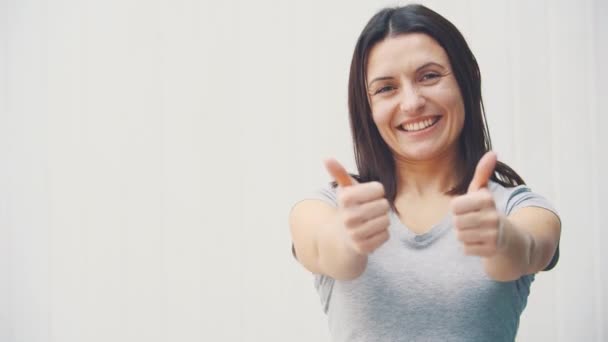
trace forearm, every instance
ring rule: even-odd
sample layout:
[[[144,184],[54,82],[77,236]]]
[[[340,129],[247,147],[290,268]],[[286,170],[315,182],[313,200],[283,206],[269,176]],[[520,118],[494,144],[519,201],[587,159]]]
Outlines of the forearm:
[[[534,254],[534,241],[533,236],[524,230],[517,227],[512,221],[505,217],[503,217],[502,245],[494,256],[484,258],[484,267],[487,274],[493,279],[499,281],[510,281],[515,280],[528,273]]]
[[[338,229],[336,222],[331,222],[326,227],[322,227],[317,235],[317,261],[322,273],[339,280],[351,280],[356,278],[363,273],[367,265],[367,256],[358,254],[351,248],[348,247],[340,229]]]

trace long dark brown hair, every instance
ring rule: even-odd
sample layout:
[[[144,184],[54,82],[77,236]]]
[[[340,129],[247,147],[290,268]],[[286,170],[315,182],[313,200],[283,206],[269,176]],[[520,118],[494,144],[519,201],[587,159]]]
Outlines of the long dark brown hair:
[[[394,158],[391,151],[381,136],[373,120],[366,87],[366,69],[369,52],[376,44],[387,37],[407,33],[423,33],[428,35],[440,44],[447,53],[464,102],[465,116],[464,125],[459,138],[459,147],[463,169],[459,173],[463,176],[456,186],[446,193],[453,195],[466,193],[468,186],[472,179],[477,163],[485,153],[491,149],[491,142],[486,121],[481,93],[481,79],[478,64],[463,36],[453,24],[439,14],[424,6],[414,4],[401,7],[383,9],[372,17],[363,30],[357,42],[351,64],[348,88],[348,103],[355,158],[359,175],[352,175],[361,182],[378,181],[384,185],[386,196],[393,208],[397,190],[397,181]],[[510,187],[525,184],[523,180],[511,167],[498,161],[492,180],[506,187]]]

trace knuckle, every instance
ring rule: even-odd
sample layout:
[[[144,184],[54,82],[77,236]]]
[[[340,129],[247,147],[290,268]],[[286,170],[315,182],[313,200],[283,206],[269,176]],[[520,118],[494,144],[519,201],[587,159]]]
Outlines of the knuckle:
[[[350,234],[352,240],[355,241],[360,242],[358,241],[363,241],[365,236],[364,232],[358,230],[356,231],[351,231]]]
[[[349,228],[353,228],[357,226],[358,222],[358,215],[356,215],[356,213],[350,211],[345,213],[344,214],[343,221],[345,226]]]
[[[383,198],[381,199],[380,200],[380,205],[383,210],[388,210],[390,208],[390,204],[388,200],[389,199]]]
[[[497,247],[498,239],[498,232],[494,230],[488,234],[489,239],[488,244],[492,247],[494,248]]]
[[[481,199],[482,204],[485,206],[491,206],[494,204],[494,200],[493,197],[489,191],[485,190],[482,194]]]
[[[448,207],[450,212],[452,213],[456,213],[458,208],[458,198],[456,198],[451,200]]]
[[[362,243],[359,245],[359,249],[360,253],[365,254],[369,254],[372,250],[369,243]]]
[[[384,196],[385,192],[383,184],[378,181],[373,181],[372,183],[375,193],[379,194],[379,196]]]
[[[361,254],[365,254],[363,250],[360,245],[361,244],[355,244],[352,246],[356,253]]]
[[[454,215],[452,219],[452,221],[455,227],[458,228],[460,226],[461,222],[461,217],[458,215]]]
[[[456,229],[461,229],[463,225],[463,221],[462,216],[456,215],[453,218],[453,223]]]
[[[388,216],[386,215],[384,215],[379,218],[379,225],[385,229],[390,225],[390,220]]]
[[[458,240],[462,242],[466,241],[465,240],[465,234],[461,231],[457,231],[456,234]]]
[[[467,202],[467,198],[465,194],[461,196],[455,197],[450,203],[450,208],[453,213],[460,213],[462,210],[463,205]]]
[[[499,217],[497,213],[493,212],[490,215],[489,213],[487,220],[488,224],[492,226],[493,227],[497,227],[499,224]]]
[[[354,203],[354,197],[352,193],[353,192],[348,192],[344,191],[345,192],[342,192],[340,198],[339,196],[339,201],[342,206],[344,207],[348,207],[353,205]]]
[[[357,246],[359,240],[354,233],[355,232],[349,231],[346,232],[346,237],[347,239],[353,247]]]
[[[492,240],[487,242],[487,246],[491,251],[492,249],[492,251],[496,249],[497,245],[496,241],[493,238]]]

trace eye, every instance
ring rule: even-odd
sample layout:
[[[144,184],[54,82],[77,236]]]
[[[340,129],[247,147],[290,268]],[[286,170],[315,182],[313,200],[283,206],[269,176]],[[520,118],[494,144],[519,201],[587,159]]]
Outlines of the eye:
[[[434,80],[435,80],[441,77],[442,75],[438,73],[434,72],[428,72],[424,74],[423,74],[420,80],[421,82],[425,82],[430,83]]]
[[[373,93],[374,95],[382,93],[385,93],[391,91],[395,89],[395,87],[391,86],[385,86],[378,89]]]

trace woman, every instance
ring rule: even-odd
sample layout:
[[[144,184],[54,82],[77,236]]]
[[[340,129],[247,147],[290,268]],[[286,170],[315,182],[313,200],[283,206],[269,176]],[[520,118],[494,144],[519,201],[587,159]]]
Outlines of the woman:
[[[554,209],[543,197],[530,191],[516,172],[505,164],[497,161],[491,145],[483,110],[480,74],[476,61],[460,32],[445,18],[420,4],[382,10],[371,19],[359,37],[352,60],[349,83],[349,109],[358,176],[350,176],[336,160],[326,160],[326,168],[336,182],[293,207],[290,219],[294,255],[305,268],[315,274],[316,286],[328,317],[332,341],[513,341],[516,334],[520,315],[524,308],[535,273],[552,268],[557,263],[560,222]]]

